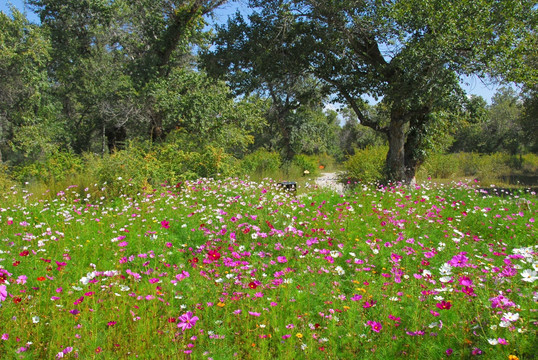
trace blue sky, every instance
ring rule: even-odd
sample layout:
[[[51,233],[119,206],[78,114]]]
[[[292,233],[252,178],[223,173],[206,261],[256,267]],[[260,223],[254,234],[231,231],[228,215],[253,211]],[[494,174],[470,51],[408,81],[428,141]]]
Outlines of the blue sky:
[[[499,86],[488,84],[486,84],[476,76],[472,77],[469,77],[462,79],[462,88],[469,94],[480,95],[489,103],[491,102],[491,98]],[[33,22],[39,22],[39,18],[29,7],[25,5],[23,0],[0,0],[0,11],[6,13],[10,13],[9,9],[11,4],[24,13],[25,13],[29,20]],[[228,16],[235,13],[236,9],[243,11],[246,9],[246,5],[242,5],[241,3],[234,2],[231,4],[225,5],[215,13],[215,21],[220,23],[225,22]]]

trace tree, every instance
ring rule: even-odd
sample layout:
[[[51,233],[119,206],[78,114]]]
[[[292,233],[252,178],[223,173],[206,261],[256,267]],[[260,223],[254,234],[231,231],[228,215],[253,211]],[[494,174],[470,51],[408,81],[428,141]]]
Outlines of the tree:
[[[17,162],[24,158],[37,159],[55,151],[62,144],[62,138],[65,134],[57,120],[57,104],[50,95],[51,84],[47,76],[46,66],[49,60],[50,45],[44,32],[37,26],[31,24],[22,14],[12,7],[12,17],[0,12],[0,76],[1,80],[0,85],[0,163],[4,161]]]
[[[339,141],[342,152],[345,157],[349,157],[354,155],[356,149],[363,149],[369,146],[380,146],[386,144],[386,138],[384,134],[377,132],[372,129],[360,124],[354,111],[346,107],[341,110],[341,114],[345,122],[341,130]],[[366,104],[364,112],[367,112],[369,116],[379,123],[388,123],[389,115],[386,108],[383,103],[379,103],[373,106]]]
[[[496,92],[492,98],[492,103],[489,108],[488,121],[483,123],[482,131],[484,138],[483,145],[481,152],[490,153],[500,151],[506,151],[514,155],[522,152],[524,148],[523,135],[523,129],[521,128],[520,119],[522,108],[522,104],[517,93],[511,88],[502,88]]]
[[[42,25],[50,34],[53,60],[48,70],[55,83],[56,96],[62,100],[63,108],[62,115],[72,137],[71,145],[76,152],[100,149],[104,152],[107,144],[111,151],[128,136],[139,135],[142,128],[154,139],[164,139],[166,134],[163,130],[162,113],[156,110],[151,91],[170,75],[173,70],[186,65],[191,56],[193,44],[202,41],[207,37],[203,33],[204,17],[226,1],[222,0],[165,0],[143,1],[111,0],[28,0],[40,16]]]
[[[284,57],[293,59],[287,71],[305,70],[328,85],[337,96],[337,100],[344,102],[355,112],[361,124],[387,135],[389,149],[386,160],[387,174],[390,179],[412,181],[417,170],[426,157],[428,148],[434,148],[436,139],[461,110],[464,94],[459,85],[459,74],[476,74],[483,77],[505,77],[510,80],[536,82],[538,71],[534,68],[524,69],[523,57],[534,49],[529,46],[528,37],[536,25],[535,1],[499,0],[460,0],[456,1],[424,0],[379,1],[361,0],[326,1],[318,0],[284,0],[258,1],[252,0],[251,4],[257,15],[272,26],[273,41],[280,41],[280,51],[273,53],[270,62],[255,63],[260,72],[272,63],[279,63]],[[364,112],[364,103],[361,96],[366,94],[383,100],[390,110],[390,123],[386,126],[381,125]],[[250,45],[250,39],[244,38],[236,46],[247,49]]]
[[[268,126],[258,140],[257,145],[282,150],[284,159],[291,160],[295,154],[302,151],[303,147],[299,142],[310,139],[306,134],[314,130],[315,126],[309,123],[310,118],[304,115],[308,112],[319,110],[328,89],[304,69],[298,67],[294,58],[286,54],[278,39],[279,35],[279,27],[258,14],[250,15],[248,23],[237,13],[234,18],[229,20],[227,27],[217,26],[218,35],[215,39],[213,52],[206,51],[202,54],[201,63],[212,76],[226,80],[236,95],[255,96],[268,99],[266,116]]]

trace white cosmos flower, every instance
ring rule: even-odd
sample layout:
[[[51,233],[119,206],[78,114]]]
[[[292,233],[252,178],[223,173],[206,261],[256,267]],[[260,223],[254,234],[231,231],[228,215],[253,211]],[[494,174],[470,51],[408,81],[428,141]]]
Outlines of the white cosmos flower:
[[[334,258],[336,258],[340,256],[340,253],[337,251],[336,250],[332,250],[331,252],[330,250],[330,256]]]
[[[537,272],[529,269],[525,269],[521,274],[523,278],[522,280],[531,283],[538,279]]]
[[[444,263],[439,269],[441,275],[451,275],[452,271],[452,266],[448,265],[450,264]]]
[[[503,314],[503,320],[513,322],[513,321],[517,321],[519,319],[519,315],[518,313],[514,313],[508,312]]]
[[[493,345],[497,345],[498,344],[498,340],[494,338],[492,339],[488,339],[489,344]]]
[[[34,323],[39,323],[40,319],[39,316],[36,316],[32,317],[33,324]]]

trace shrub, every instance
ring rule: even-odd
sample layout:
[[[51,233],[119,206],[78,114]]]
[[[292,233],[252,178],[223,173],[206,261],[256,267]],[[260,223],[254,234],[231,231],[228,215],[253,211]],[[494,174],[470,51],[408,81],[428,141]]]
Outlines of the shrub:
[[[316,176],[318,173],[318,169],[319,165],[317,156],[300,154],[294,156],[291,162],[291,167],[295,166],[300,170],[303,175],[305,171],[309,171],[308,172],[310,176]]]
[[[354,155],[349,157],[347,161],[344,164],[345,172],[343,175],[347,181],[352,183],[359,182],[368,182],[381,181],[384,177],[384,173],[385,161],[388,150],[388,146],[377,146],[373,147],[369,147],[361,150],[356,150]]]
[[[20,182],[35,182],[48,184],[52,184],[58,182],[62,182],[70,178],[75,176],[81,172],[83,168],[83,163],[81,157],[69,152],[64,152],[61,151],[50,154],[45,160],[24,164],[14,167],[13,172],[13,177]]]
[[[448,179],[458,175],[460,171],[454,162],[456,161],[455,156],[436,153],[429,157],[421,167],[417,173],[417,178],[421,179],[429,177],[434,178],[444,179]]]
[[[264,149],[260,148],[254,152],[245,156],[241,162],[240,166],[242,171],[247,174],[256,174],[263,177],[268,175],[277,173],[282,164],[280,158],[279,154],[276,152],[270,152]]]
[[[3,193],[10,189],[11,187],[15,185],[15,183],[11,177],[8,172],[7,166],[4,164],[0,164],[0,193]]]

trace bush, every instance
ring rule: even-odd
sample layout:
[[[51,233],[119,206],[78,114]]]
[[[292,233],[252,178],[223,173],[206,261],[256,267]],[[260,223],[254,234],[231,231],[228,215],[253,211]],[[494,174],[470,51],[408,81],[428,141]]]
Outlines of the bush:
[[[294,166],[300,170],[303,175],[305,171],[308,171],[309,176],[317,176],[318,172],[319,162],[318,164],[318,160],[317,156],[300,154],[294,156],[291,162],[291,167],[295,167]]]
[[[356,150],[354,155],[349,157],[347,161],[344,164],[345,172],[342,176],[349,182],[353,183],[358,182],[374,182],[383,180],[384,176],[385,161],[388,150],[388,146],[376,146],[374,147],[370,147],[360,150]]]
[[[13,177],[20,182],[34,182],[48,184],[52,184],[65,181],[72,177],[74,177],[82,171],[83,167],[83,163],[81,157],[69,152],[56,152],[49,155],[44,161],[40,161],[24,164],[14,167],[13,172]]]
[[[318,167],[320,170],[329,171],[333,169],[335,163],[335,159],[331,156],[325,153],[318,155]]]
[[[224,152],[224,150],[209,146],[202,147],[199,151],[193,151],[185,150],[176,142],[155,145],[146,142],[142,143],[130,143],[126,149],[102,157],[90,154],[85,155],[85,161],[90,177],[95,178],[97,182],[102,184],[106,183],[108,191],[116,193],[127,184],[136,188],[150,190],[154,187],[167,182],[174,183],[206,177],[230,176],[236,173],[237,161],[234,157]]]
[[[255,174],[262,177],[270,175],[277,173],[282,164],[280,158],[279,154],[276,152],[270,152],[264,149],[260,148],[254,152],[245,156],[241,162],[240,166],[242,171],[247,174]]]
[[[436,153],[427,159],[417,173],[417,178],[423,179],[429,177],[433,178],[448,179],[457,176],[460,171],[456,165],[455,167],[455,156]]]
[[[0,163],[0,193],[4,193],[10,189],[11,187],[15,185],[15,183],[11,177],[8,173],[8,169],[6,165]]]

